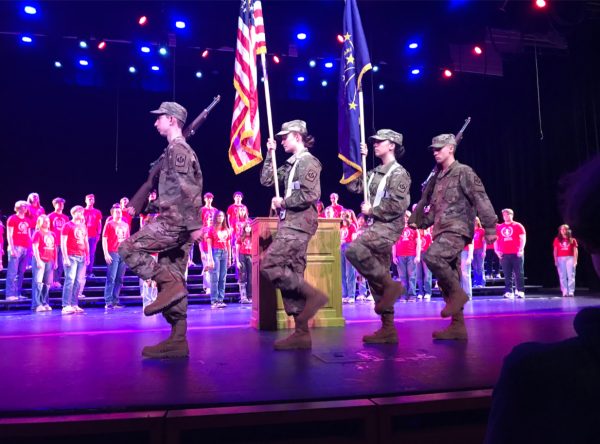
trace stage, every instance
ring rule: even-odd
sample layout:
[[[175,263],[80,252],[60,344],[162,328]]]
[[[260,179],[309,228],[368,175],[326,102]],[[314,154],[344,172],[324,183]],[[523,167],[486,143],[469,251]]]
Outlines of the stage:
[[[142,347],[163,340],[169,333],[169,327],[160,316],[145,318],[139,305],[108,311],[101,308],[88,308],[81,315],[61,315],[60,310],[39,314],[19,309],[0,313],[0,394],[0,416],[7,417],[84,413],[164,410],[314,401],[347,400],[492,388],[499,374],[503,358],[515,345],[525,341],[558,341],[575,335],[571,323],[579,308],[600,304],[600,296],[592,294],[565,299],[541,293],[523,300],[508,300],[495,296],[481,297],[465,307],[469,342],[433,342],[430,333],[448,323],[437,316],[444,303],[437,297],[430,302],[396,303],[396,320],[400,341],[398,345],[363,345],[360,337],[377,329],[379,322],[371,304],[344,305],[346,328],[317,328],[312,330],[313,351],[273,352],[271,343],[288,332],[257,331],[249,327],[250,306],[231,304],[225,309],[213,310],[207,305],[192,305],[189,312],[190,359],[168,360],[146,360],[140,354]]]

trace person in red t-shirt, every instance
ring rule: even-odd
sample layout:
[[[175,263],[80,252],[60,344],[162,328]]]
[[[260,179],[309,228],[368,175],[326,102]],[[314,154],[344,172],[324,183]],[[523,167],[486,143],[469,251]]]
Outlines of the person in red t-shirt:
[[[129,198],[127,197],[122,197],[119,202],[119,205],[121,209],[122,213],[122,221],[126,222],[128,224],[130,233],[131,233],[132,223],[133,218],[126,209],[129,205]]]
[[[495,250],[501,262],[505,283],[505,290],[504,297],[511,299],[515,297],[521,298],[525,298],[524,287],[524,251],[526,240],[526,233],[523,225],[513,220],[514,213],[512,209],[507,208],[501,211],[505,223],[497,225],[497,239],[495,243]],[[512,286],[512,280],[513,272],[516,278],[516,289],[513,295]]]
[[[112,219],[106,223],[102,237],[102,245],[105,259],[107,266],[107,271],[104,295],[105,303],[105,309],[116,309],[124,307],[119,304],[119,296],[123,281],[123,277],[126,269],[125,263],[118,253],[118,248],[121,243],[130,236],[129,224],[122,220],[122,210],[120,204],[114,204],[111,210],[111,215]]]
[[[227,306],[224,302],[225,285],[227,270],[232,265],[231,242],[231,231],[227,224],[225,214],[221,211],[219,211],[208,235],[209,264],[212,265],[211,276],[211,308],[223,308]]]
[[[58,244],[60,243],[60,239],[63,227],[68,223],[69,219],[63,212],[65,203],[65,199],[58,197],[52,200],[52,203],[55,211],[49,215],[51,231],[55,234]],[[63,273],[63,261],[61,249],[58,246],[58,256],[56,261],[57,267],[53,275],[54,281],[51,288],[61,288],[60,279]]]
[[[85,285],[86,279],[85,271],[90,259],[90,255],[86,222],[84,214],[84,207],[77,205],[71,209],[72,220],[63,227],[60,243],[62,250],[65,274],[65,278],[62,295],[63,314],[81,313],[84,310],[78,306],[78,297],[81,293]]]
[[[38,217],[43,214],[45,214],[45,210],[40,204],[40,199],[38,193],[30,193],[28,196],[27,201],[29,205],[27,211],[26,217],[30,218],[30,229],[32,233],[36,226]]]
[[[470,301],[472,299],[472,291],[471,270],[471,266],[473,259],[474,246],[473,242],[468,243],[470,244],[465,245],[461,254],[461,265],[461,286],[467,295]]]
[[[483,266],[486,253],[485,230],[482,226],[480,219],[476,216],[475,221],[475,228],[473,242],[473,259],[472,263],[473,279],[473,287],[485,287],[485,283],[484,270]]]
[[[432,285],[432,274],[425,262],[422,259],[417,265],[417,299],[422,299],[426,301],[431,301]],[[425,229],[420,229],[419,232],[421,239],[421,257],[427,250],[432,242],[431,226]]]
[[[86,270],[87,277],[94,277],[93,270],[95,259],[97,244],[102,232],[102,214],[99,210],[94,208],[95,200],[94,194],[88,194],[85,198],[86,207],[84,211],[84,215],[88,233],[89,249],[89,263]]]
[[[16,214],[9,217],[7,221],[8,266],[7,267],[5,296],[7,301],[15,301],[23,298],[21,293],[24,274],[27,264],[28,253],[31,249],[30,220],[26,215],[29,205],[26,201],[16,201],[14,209]]]
[[[246,220],[249,216],[248,208],[242,203],[243,197],[243,193],[237,190],[233,195],[234,203],[229,206],[226,214],[229,227],[235,229],[239,221],[243,221],[240,219],[242,218],[241,213],[245,214]]]
[[[318,200],[315,204],[319,219],[320,218],[325,218],[324,205],[322,201],[320,200]]]
[[[143,308],[151,304],[156,300],[158,292],[156,281],[151,279],[145,280],[141,278],[139,280],[140,292],[142,299]],[[158,215],[158,213],[143,213],[139,215],[139,224],[141,229],[146,225],[154,220]],[[157,196],[156,190],[152,190],[149,195],[147,207],[151,205],[152,202],[156,200]],[[158,253],[152,255],[155,261],[158,259]],[[148,211],[148,208],[144,209]]]
[[[325,208],[324,213],[326,218],[340,218],[344,209],[343,205],[338,204],[339,197],[337,193],[330,193],[330,199],[331,205]]]
[[[569,225],[564,224],[559,227],[557,236],[553,242],[553,253],[555,265],[557,268],[562,295],[564,297],[574,297],[575,285],[575,274],[578,258],[578,245],[576,239],[572,235]]]
[[[397,268],[399,278],[404,286],[407,290],[406,297],[406,301],[414,302],[416,297],[417,266],[421,261],[421,239],[419,231],[408,226],[408,220],[411,215],[410,211],[406,210],[404,218],[405,222],[405,226],[400,236],[393,249],[393,262]]]
[[[214,199],[214,195],[210,192],[206,192],[203,197],[204,202],[204,206],[201,207],[201,220],[203,225],[205,225],[206,219],[210,215],[214,221],[216,214],[219,210],[211,205]]]
[[[240,232],[236,238],[236,248],[235,252],[237,269],[238,268],[240,296],[240,302],[243,304],[252,303],[252,228],[249,221],[245,221],[242,225]]]
[[[52,310],[49,304],[49,292],[50,286],[53,282],[53,272],[56,268],[58,244],[58,239],[54,233],[50,230],[51,225],[49,217],[42,213],[38,218],[36,224],[36,230],[33,235],[32,242],[33,259],[32,262],[32,308],[35,312],[50,311]]]
[[[341,212],[340,233],[341,259],[342,297],[342,302],[351,304],[355,303],[356,295],[356,270],[345,255],[346,250],[354,238],[357,228],[356,216],[352,210],[345,210]]]

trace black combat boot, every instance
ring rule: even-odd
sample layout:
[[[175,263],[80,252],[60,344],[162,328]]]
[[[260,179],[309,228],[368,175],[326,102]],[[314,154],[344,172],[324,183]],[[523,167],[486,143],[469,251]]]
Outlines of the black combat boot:
[[[464,315],[463,310],[460,310],[458,314],[452,315],[451,322],[449,326],[442,330],[432,332],[432,337],[437,340],[467,340],[468,338],[467,331],[464,320]]]
[[[363,336],[363,343],[379,344],[386,343],[390,344],[394,344],[398,343],[398,334],[394,322],[394,313],[385,313],[381,315],[382,324],[381,328],[372,334]]]
[[[147,317],[158,313],[175,304],[185,297],[186,297],[188,293],[185,284],[181,278],[175,275],[169,270],[166,268],[162,268],[151,278],[157,283],[158,293],[156,300],[144,308],[144,313]]]
[[[299,321],[299,316],[295,316],[295,329],[293,333],[284,339],[279,340],[274,343],[274,349],[277,350],[311,349],[312,345],[311,337],[308,325],[308,321]]]
[[[186,336],[187,328],[187,320],[179,320],[174,324],[172,325],[171,334],[167,339],[155,345],[143,347],[142,356],[148,358],[164,359],[167,358],[181,358],[189,356],[189,349]]]

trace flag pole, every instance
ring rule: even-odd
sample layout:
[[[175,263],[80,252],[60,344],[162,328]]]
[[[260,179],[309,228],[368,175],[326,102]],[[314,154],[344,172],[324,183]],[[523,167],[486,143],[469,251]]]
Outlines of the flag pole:
[[[267,115],[267,119],[269,132],[269,138],[274,140],[274,133],[272,119],[269,85],[267,72],[266,65],[266,60],[265,53],[261,52],[261,58],[262,68],[264,80],[265,98]],[[270,151],[271,157],[273,170],[273,174],[275,193],[275,195],[278,199],[280,196],[279,189],[279,185],[277,173],[277,164],[276,160],[275,149]]]
[[[359,124],[360,130],[361,144],[364,144],[366,142],[364,122],[364,106],[362,86],[360,84],[358,93],[359,95]],[[364,202],[369,202],[369,193],[367,181],[366,156],[367,155],[361,154],[362,166],[363,190],[363,194]]]

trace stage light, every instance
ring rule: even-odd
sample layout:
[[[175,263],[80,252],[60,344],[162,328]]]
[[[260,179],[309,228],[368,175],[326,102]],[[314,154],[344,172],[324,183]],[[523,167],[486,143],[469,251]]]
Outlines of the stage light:
[[[79,47],[83,49],[86,49],[88,46],[87,42],[83,40],[79,42]]]
[[[139,25],[143,26],[147,24],[148,20],[146,16],[141,16],[138,21]]]
[[[544,0],[535,0],[535,4],[537,8],[541,9],[546,7],[547,6],[547,2]]]
[[[54,67],[57,68],[62,68],[62,63],[59,61],[55,61],[54,63]]]
[[[201,56],[203,57],[201,58],[207,58],[209,54],[209,50],[207,49],[203,51]]]
[[[26,14],[33,15],[37,14],[37,9],[33,6],[29,6],[29,5],[24,7],[24,11]]]
[[[86,59],[80,59],[78,62],[80,66],[86,67],[89,66],[89,61]]]
[[[103,50],[105,49],[107,45],[105,41],[101,41],[97,46],[99,50]]]
[[[314,60],[310,60],[309,62],[309,66],[312,68],[314,68],[316,65],[316,61]]]
[[[136,73],[136,68],[134,66],[130,66],[128,69],[129,73],[134,74]]]
[[[372,72],[377,72],[379,71],[379,67],[376,65],[374,65],[372,69],[374,71]]]
[[[296,36],[298,40],[305,40],[307,38],[307,34],[302,32],[300,33],[298,33],[297,36]]]
[[[383,90],[385,89],[385,85],[383,84],[379,84],[378,87],[379,90]]]
[[[28,36],[29,35],[25,35],[21,37],[21,41],[25,43],[32,43],[33,41],[32,37]]]
[[[150,48],[147,46],[142,46],[140,49],[141,52],[144,53],[148,53],[150,52]]]
[[[277,64],[281,63],[280,62],[280,58],[278,56],[274,55],[273,58],[273,62]]]
[[[305,77],[303,76],[298,76],[297,79],[298,83],[299,81],[300,83],[305,81]]]
[[[179,29],[185,29],[186,25],[187,24],[183,21],[176,21],[175,23],[175,27]]]
[[[321,85],[322,87],[326,87],[328,84],[327,80],[323,80],[321,83]]]
[[[325,68],[331,69],[333,66],[333,62],[326,62],[324,65]]]
[[[407,46],[411,49],[417,49],[419,46],[420,45],[416,42],[412,42]]]
[[[452,77],[453,73],[450,69],[445,69],[443,72],[444,77],[448,78]]]
[[[345,40],[343,36],[339,34],[337,36],[337,41],[340,43],[344,43],[344,39]]]
[[[160,70],[160,67],[156,65],[153,65],[151,68],[151,70],[156,72]]]
[[[198,71],[195,73],[195,77],[199,79],[203,77],[203,75],[201,71]]]
[[[168,52],[166,48],[165,47],[161,47],[159,50],[159,54],[163,56],[166,56]]]
[[[484,52],[483,51],[481,47],[476,45],[476,46],[473,47],[473,53],[476,55],[480,55]]]
[[[411,72],[412,75],[419,75],[421,73],[420,69],[416,68],[414,69],[412,69]]]

